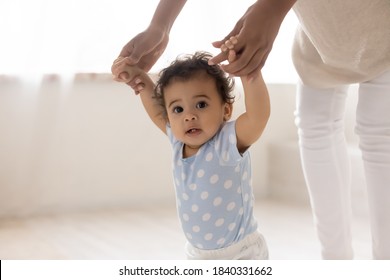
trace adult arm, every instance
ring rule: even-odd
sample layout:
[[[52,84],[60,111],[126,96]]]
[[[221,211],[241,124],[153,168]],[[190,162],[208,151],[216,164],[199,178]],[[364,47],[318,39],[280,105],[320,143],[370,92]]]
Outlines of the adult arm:
[[[164,52],[169,41],[169,37],[170,31],[177,17],[180,13],[186,2],[186,0],[161,0],[156,9],[148,28],[131,39],[122,49],[119,56],[127,58],[122,62],[131,65],[136,65],[146,72],[148,72]]]

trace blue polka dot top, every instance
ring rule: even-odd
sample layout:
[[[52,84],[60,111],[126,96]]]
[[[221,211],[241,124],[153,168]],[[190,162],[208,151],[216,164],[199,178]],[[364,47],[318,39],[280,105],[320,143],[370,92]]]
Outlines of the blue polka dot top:
[[[167,126],[167,133],[173,147],[173,173],[176,192],[177,208],[183,231],[187,239],[194,247],[205,250],[220,249],[231,245],[239,241],[257,229],[257,223],[253,216],[253,206],[254,200],[251,182],[251,173],[250,156],[248,150],[243,154],[239,153],[236,143],[235,121],[224,123],[219,132],[199,149],[196,155],[183,159],[183,150],[184,144],[175,139],[169,126]]]

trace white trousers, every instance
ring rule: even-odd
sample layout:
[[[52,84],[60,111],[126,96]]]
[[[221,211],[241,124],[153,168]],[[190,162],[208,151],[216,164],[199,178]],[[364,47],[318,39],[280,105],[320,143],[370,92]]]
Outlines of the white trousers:
[[[297,95],[296,123],[298,128],[300,150],[305,179],[308,187],[313,213],[318,235],[322,248],[322,258],[327,259],[352,259],[353,255],[351,231],[351,186],[350,163],[344,131],[344,116],[348,86],[328,89],[317,89],[299,84]],[[373,80],[359,84],[355,131],[359,137],[359,146],[362,152],[367,186],[373,257],[375,259],[390,259],[390,70]]]

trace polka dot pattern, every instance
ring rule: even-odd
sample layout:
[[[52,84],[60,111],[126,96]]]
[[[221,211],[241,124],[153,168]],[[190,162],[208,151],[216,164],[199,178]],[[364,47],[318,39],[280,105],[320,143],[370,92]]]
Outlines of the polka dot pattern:
[[[202,220],[205,222],[209,221],[211,217],[211,214],[209,213],[207,213],[202,216]]]
[[[176,140],[167,126],[167,131],[172,143],[174,152],[174,180],[176,189],[177,203],[180,221],[187,240],[194,246],[201,249],[216,249],[225,247],[253,232],[257,229],[257,223],[253,216],[253,199],[251,183],[251,171],[249,153],[240,154],[236,147],[236,138],[234,126],[235,122],[227,122],[216,136],[202,146],[196,155],[188,158],[182,158],[183,144]]]
[[[208,198],[209,194],[207,191],[205,191],[200,194],[202,195],[200,195],[202,200],[206,200]]]

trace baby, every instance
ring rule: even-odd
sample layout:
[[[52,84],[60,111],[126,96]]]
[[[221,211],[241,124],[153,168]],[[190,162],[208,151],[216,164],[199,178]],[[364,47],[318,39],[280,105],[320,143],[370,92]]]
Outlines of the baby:
[[[116,80],[130,85],[140,96],[144,107],[150,118],[158,128],[168,136],[173,148],[173,176],[175,185],[178,213],[183,231],[188,242],[185,249],[188,259],[268,259],[268,251],[266,243],[258,228],[257,222],[253,215],[254,199],[251,180],[251,163],[248,149],[261,135],[267,123],[270,113],[270,106],[268,92],[260,71],[253,78],[241,77],[245,95],[245,112],[231,122],[234,98],[232,94],[234,80],[227,76],[218,65],[209,65],[210,53],[198,52],[193,55],[179,58],[168,67],[162,70],[156,85],[145,72],[134,66],[128,66],[120,56],[114,63],[112,70]],[[238,55],[233,49],[238,40],[232,36],[220,49],[225,52],[229,62],[234,61]],[[128,79],[118,78],[123,71],[127,73]]]

